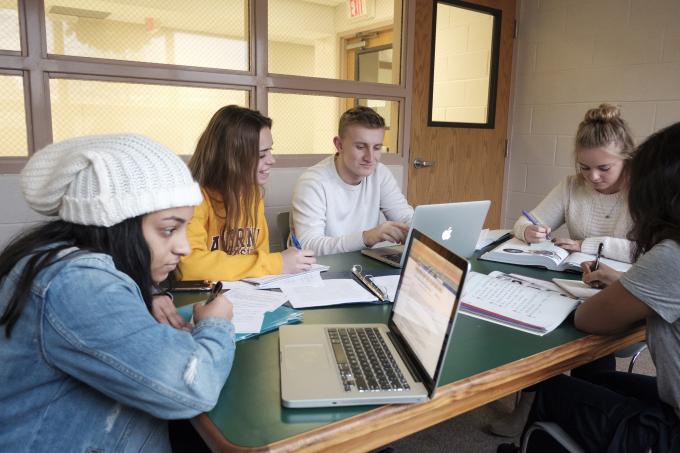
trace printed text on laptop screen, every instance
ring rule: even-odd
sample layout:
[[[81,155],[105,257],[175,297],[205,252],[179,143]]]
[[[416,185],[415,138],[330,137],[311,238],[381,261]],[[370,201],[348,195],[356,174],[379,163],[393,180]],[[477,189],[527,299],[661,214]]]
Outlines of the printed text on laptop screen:
[[[457,291],[463,271],[413,237],[409,256],[405,264],[400,291],[394,309],[393,320],[431,378],[434,377],[439,356],[442,350],[451,313],[455,303]]]

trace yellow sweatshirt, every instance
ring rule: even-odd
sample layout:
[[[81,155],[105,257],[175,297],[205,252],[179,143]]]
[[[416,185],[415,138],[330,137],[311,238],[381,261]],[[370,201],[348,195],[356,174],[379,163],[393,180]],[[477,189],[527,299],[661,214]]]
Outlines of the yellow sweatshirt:
[[[224,219],[216,214],[225,211],[222,205],[211,200],[204,191],[204,201],[195,208],[194,214],[188,226],[187,233],[191,251],[188,256],[182,257],[179,267],[182,280],[238,280],[244,278],[278,274],[282,273],[282,258],[280,253],[270,253],[269,246],[268,228],[264,213],[264,204],[261,199],[257,207],[257,225],[245,225],[229,231],[224,231],[225,226]]]

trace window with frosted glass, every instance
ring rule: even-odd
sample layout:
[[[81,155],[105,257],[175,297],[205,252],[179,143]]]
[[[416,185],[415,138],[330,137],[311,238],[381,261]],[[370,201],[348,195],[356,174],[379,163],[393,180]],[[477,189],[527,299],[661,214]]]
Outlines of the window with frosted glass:
[[[26,120],[23,89],[23,77],[16,75],[8,75],[0,74],[0,133],[2,136],[2,141],[0,145],[0,157],[16,157],[27,156],[27,141]]]
[[[384,145],[384,152],[392,154],[397,152],[398,123],[398,102],[385,100],[344,98],[328,96],[305,95],[286,93],[270,93],[268,97],[269,107],[269,115],[273,121],[274,154],[331,154],[335,152],[333,140],[338,131],[338,122],[343,112],[356,105],[367,105],[382,115],[386,122],[386,127]]]
[[[297,0],[268,0],[268,68],[270,73],[348,80],[373,81],[380,83],[398,84],[400,80],[399,67],[401,43],[401,20],[402,0],[315,1]],[[358,65],[371,63],[359,57],[363,52],[376,50],[389,50],[380,54],[383,72],[380,76],[356,69]],[[350,2],[355,8],[350,10]]]
[[[122,132],[132,132],[144,134],[163,143],[178,154],[187,155],[193,153],[198,138],[207,125],[214,112],[224,105],[233,104],[248,107],[248,91],[207,88],[141,84],[100,81],[64,79],[51,79],[50,84],[50,97],[52,113],[52,128],[55,142],[72,137],[85,135]]]
[[[87,2],[75,0],[45,0],[45,10],[48,53],[53,54],[166,64],[206,67],[245,71],[249,69],[249,55],[248,4],[247,0],[229,0],[192,2],[183,0],[140,0],[133,2],[125,2],[106,0]]]
[[[5,50],[20,51],[20,39],[17,0],[0,0],[0,49]]]

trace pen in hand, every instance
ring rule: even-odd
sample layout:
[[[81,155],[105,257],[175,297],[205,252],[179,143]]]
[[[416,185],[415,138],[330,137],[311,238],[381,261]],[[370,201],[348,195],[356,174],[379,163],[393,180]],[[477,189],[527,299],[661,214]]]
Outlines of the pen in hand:
[[[205,303],[206,305],[213,301],[221,292],[223,286],[221,281],[217,281],[212,288],[210,293]]]
[[[522,210],[522,215],[534,225],[539,225],[541,224],[532,214],[525,210]],[[546,236],[546,239],[551,240],[551,238],[549,232]]]
[[[301,245],[295,235],[291,235],[291,239],[292,243],[296,249],[301,250]]]
[[[604,244],[601,242],[599,244],[597,252],[596,257],[592,270],[593,272],[598,270],[599,269],[600,261],[603,249]]]

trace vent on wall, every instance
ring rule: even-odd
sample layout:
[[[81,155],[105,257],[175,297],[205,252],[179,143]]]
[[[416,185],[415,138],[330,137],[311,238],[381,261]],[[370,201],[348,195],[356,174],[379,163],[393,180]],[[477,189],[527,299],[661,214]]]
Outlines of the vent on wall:
[[[55,5],[50,8],[49,13],[52,14],[56,14],[72,16],[84,18],[100,19],[104,19],[108,17],[111,13],[109,12],[69,7]]]

